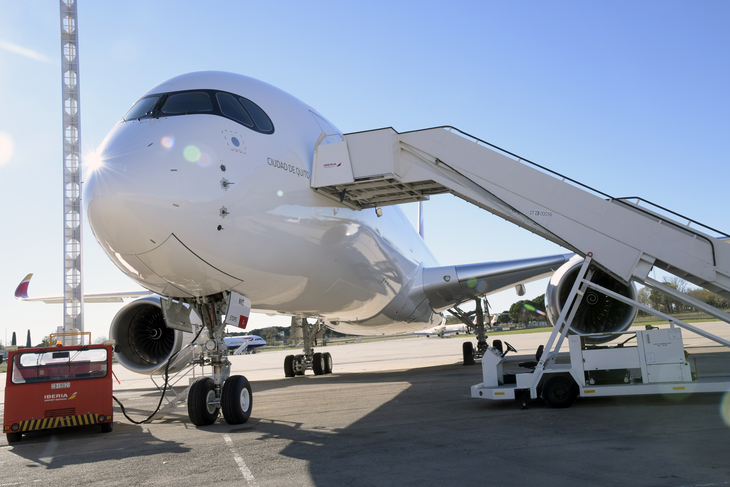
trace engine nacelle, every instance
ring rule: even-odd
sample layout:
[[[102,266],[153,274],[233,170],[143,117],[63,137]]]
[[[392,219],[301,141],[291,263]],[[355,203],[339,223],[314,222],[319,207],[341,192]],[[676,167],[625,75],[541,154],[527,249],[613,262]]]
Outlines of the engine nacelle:
[[[119,363],[126,368],[135,372],[149,374],[162,365],[175,353],[181,350],[193,338],[190,334],[167,327],[163,315],[159,296],[150,296],[135,300],[124,306],[114,317],[109,332],[109,337],[116,341],[115,356]],[[168,371],[173,372],[183,367],[175,368],[171,366]],[[159,373],[165,373],[163,368]],[[181,361],[182,365],[188,361]]]
[[[582,300],[570,328],[571,332],[581,335],[592,333],[608,333],[626,331],[636,319],[637,309],[590,288]],[[576,256],[559,268],[553,275],[548,285],[545,297],[546,312],[550,321],[554,325],[557,321],[583,263],[583,258]],[[633,283],[627,285],[600,269],[596,268],[591,281],[609,290],[633,300],[637,299],[637,291]],[[610,341],[612,336],[592,337],[588,341],[595,343]]]

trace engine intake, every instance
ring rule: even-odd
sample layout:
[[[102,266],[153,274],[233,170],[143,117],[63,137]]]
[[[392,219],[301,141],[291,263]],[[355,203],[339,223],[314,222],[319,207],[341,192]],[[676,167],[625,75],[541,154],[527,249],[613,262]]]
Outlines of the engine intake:
[[[570,328],[571,332],[581,335],[599,333],[612,333],[626,331],[635,320],[637,312],[636,308],[608,296],[593,289],[589,288],[582,300]],[[545,296],[546,311],[550,322],[554,325],[557,321],[583,263],[583,258],[576,256],[559,268],[553,275],[549,283]],[[596,268],[590,281],[634,301],[637,297],[637,292],[633,283],[627,285],[600,269]],[[586,340],[595,343],[610,341],[613,337],[608,335],[601,337],[591,337]]]
[[[140,373],[151,373],[170,358],[175,353],[181,350],[191,339],[190,334],[175,330],[167,327],[163,316],[159,297],[151,296],[135,300],[123,307],[114,317],[109,332],[110,337],[116,341],[115,356],[120,364],[130,370]],[[182,368],[170,366],[169,372],[173,372]],[[178,362],[176,357],[176,363],[186,363],[187,361]]]

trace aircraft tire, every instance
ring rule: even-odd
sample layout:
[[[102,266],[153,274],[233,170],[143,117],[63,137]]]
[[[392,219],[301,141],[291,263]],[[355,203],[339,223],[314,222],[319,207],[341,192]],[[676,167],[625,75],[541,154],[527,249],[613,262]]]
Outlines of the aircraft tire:
[[[21,441],[22,436],[22,432],[8,432],[10,433],[6,433],[6,438],[9,444],[12,443],[16,443],[20,441]]]
[[[221,407],[224,418],[228,424],[242,424],[248,421],[252,412],[253,400],[252,390],[249,382],[244,376],[238,375],[228,377],[223,386],[221,400]]]
[[[559,375],[554,375],[546,380],[542,386],[541,395],[544,402],[551,408],[566,408],[571,406],[575,401],[579,393],[578,386],[572,378]]]
[[[304,355],[296,355],[294,361],[302,366],[299,370],[295,368],[295,375],[296,375],[300,376],[305,375],[305,369],[303,365],[304,363]]]
[[[322,353],[314,353],[313,357],[313,361],[312,368],[315,375],[324,375],[324,363]]]
[[[215,394],[214,381],[210,378],[201,378],[191,386],[188,396],[188,412],[191,422],[196,426],[207,426],[213,424],[219,415],[219,408],[213,408],[208,404],[209,400],[213,398]]]
[[[294,355],[289,355],[285,357],[284,363],[284,367],[285,377],[293,377],[295,376],[294,367],[294,359],[295,359]]]
[[[332,373],[333,367],[333,362],[331,354],[328,352],[326,352],[322,354],[322,355],[324,363],[324,374],[328,374]]]
[[[102,423],[101,425],[101,429],[102,433],[108,433],[113,431],[113,422],[110,422],[106,423]]]
[[[475,364],[474,353],[474,347],[472,342],[467,341],[463,343],[462,347],[463,353],[463,364],[466,366]]]

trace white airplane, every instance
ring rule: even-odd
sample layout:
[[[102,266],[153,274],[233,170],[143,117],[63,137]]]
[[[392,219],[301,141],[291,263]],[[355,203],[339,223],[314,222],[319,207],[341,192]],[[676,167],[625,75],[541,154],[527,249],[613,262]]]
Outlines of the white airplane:
[[[225,344],[230,352],[235,352],[246,343],[245,352],[253,352],[257,349],[266,345],[266,341],[260,337],[255,335],[247,335],[243,336],[224,337],[223,339]]]
[[[450,325],[444,324],[418,331],[414,333],[416,335],[429,337],[433,335],[441,336],[451,334],[467,333],[467,326],[463,324],[452,324]]]
[[[124,306],[113,319],[109,336],[117,340],[116,357],[123,366],[144,374],[158,368],[183,347],[197,323],[206,329],[202,360],[213,367],[213,377],[197,381],[188,393],[188,413],[195,426],[213,424],[221,409],[228,424],[247,422],[253,405],[250,385],[244,376],[231,376],[223,325],[246,327],[249,311],[292,316],[292,333],[304,339],[304,353],[285,358],[285,376],[301,374],[310,367],[316,374],[332,372],[332,355],[312,352],[318,330],[311,330],[307,319],[340,332],[365,335],[413,332],[443,323],[441,312],[474,299],[480,312],[481,296],[547,276],[562,268],[553,278],[566,276],[569,254],[510,261],[440,267],[417,232],[397,206],[356,211],[310,188],[315,146],[342,140],[342,133],[314,109],[277,88],[245,76],[220,72],[196,72],[168,79],[143,95],[113,128],[99,148],[103,162],[84,180],[87,214],[94,236],[115,266],[150,293]],[[482,330],[476,353],[470,341],[464,345],[465,365],[488,347]],[[109,301],[114,294],[86,295],[85,302]],[[24,281],[15,297],[28,300],[27,288]],[[124,298],[144,293],[118,294]]]

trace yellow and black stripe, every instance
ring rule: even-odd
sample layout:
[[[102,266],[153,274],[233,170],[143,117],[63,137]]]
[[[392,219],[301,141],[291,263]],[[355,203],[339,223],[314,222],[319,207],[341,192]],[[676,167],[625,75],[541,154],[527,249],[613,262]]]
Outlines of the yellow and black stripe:
[[[79,415],[62,417],[48,418],[44,418],[26,421],[22,421],[19,423],[20,427],[19,431],[24,432],[63,427],[74,426],[89,425],[98,424],[98,414],[86,414],[84,415]]]

